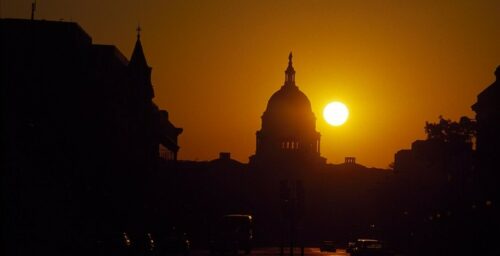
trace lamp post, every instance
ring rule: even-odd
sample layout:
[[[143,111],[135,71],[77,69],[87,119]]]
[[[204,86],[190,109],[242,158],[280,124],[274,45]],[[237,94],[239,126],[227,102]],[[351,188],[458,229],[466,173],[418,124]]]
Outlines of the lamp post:
[[[295,183],[289,182],[289,180],[281,180],[280,183],[280,199],[281,207],[284,223],[288,222],[289,227],[290,251],[290,256],[293,256],[295,244],[298,236],[297,231],[297,224],[299,220],[302,216],[304,212],[304,190],[303,185],[301,180],[296,180]],[[284,254],[284,235],[282,236],[280,247],[280,255],[283,256]],[[301,243],[301,256],[305,255],[304,254],[304,247]],[[283,227],[282,235],[285,229]]]

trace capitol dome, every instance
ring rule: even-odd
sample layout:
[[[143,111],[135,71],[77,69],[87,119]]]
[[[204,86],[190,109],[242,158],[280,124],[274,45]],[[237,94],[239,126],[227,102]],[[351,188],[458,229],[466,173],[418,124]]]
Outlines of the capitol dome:
[[[292,61],[292,56],[290,52],[288,66],[285,72],[285,82],[283,86],[271,96],[268,102],[266,110],[262,117],[262,131],[266,131],[267,133],[276,134],[282,137],[298,137],[298,133],[301,134],[315,129],[315,117],[311,107],[311,103],[307,97],[295,84],[295,72]]]
[[[266,110],[267,113],[274,112],[286,112],[292,110],[299,111],[312,112],[311,105],[310,101],[304,93],[296,86],[284,86],[272,95],[268,102]]]
[[[319,147],[320,135],[316,130],[316,119],[311,107],[311,103],[305,94],[299,89],[295,83],[295,72],[292,61],[292,55],[290,52],[288,66],[285,72],[285,82],[283,86],[270,97],[265,111],[262,116],[262,127],[257,133],[257,143],[256,154],[252,157],[253,161],[277,161],[291,159],[320,159]]]

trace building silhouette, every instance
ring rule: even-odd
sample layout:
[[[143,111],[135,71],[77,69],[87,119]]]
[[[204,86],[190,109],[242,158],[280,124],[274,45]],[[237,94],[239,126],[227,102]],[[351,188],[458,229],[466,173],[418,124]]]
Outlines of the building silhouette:
[[[151,82],[151,69],[146,60],[140,38],[140,28],[138,28],[137,38],[130,61],[127,66],[132,86],[131,93],[134,95],[130,101],[131,108],[129,110],[134,119],[134,124],[140,125],[135,130],[135,137],[137,146],[133,147],[142,153],[153,157],[152,162],[159,156],[168,160],[177,160],[177,155],[179,148],[177,141],[177,137],[182,133],[182,129],[174,126],[168,119],[168,112],[165,110],[159,110],[155,103],[152,101],[155,96],[153,86]]]
[[[390,227],[393,233],[400,233],[399,242],[410,251],[419,252],[424,245],[434,251],[436,255],[451,254],[498,254],[498,249],[493,245],[496,238],[491,235],[500,231],[499,211],[495,205],[500,197],[498,167],[497,158],[499,153],[500,137],[498,132],[500,128],[500,90],[499,86],[500,66],[495,71],[496,81],[480,93],[472,108],[476,113],[476,121],[463,116],[457,123],[440,117],[440,121],[434,124],[426,124],[427,139],[413,142],[411,148],[398,151],[395,155],[394,169],[396,174],[389,187],[389,193],[395,194],[389,200],[405,214],[392,216],[395,223],[404,225]],[[476,148],[473,147],[473,137],[476,138]]]
[[[405,187],[393,185],[397,180],[392,171],[363,167],[351,156],[342,165],[327,164],[320,151],[320,135],[316,128],[316,119],[307,96],[297,88],[291,53],[282,88],[272,95],[262,116],[262,126],[256,135],[256,151],[247,164],[233,160],[229,153],[221,153],[218,159],[210,161],[175,161],[179,147],[177,139],[182,130],[170,122],[168,112],[154,105],[154,90],[151,80],[151,68],[148,64],[139,33],[130,61],[114,46],[93,44],[91,37],[75,23],[1,19],[1,30],[2,137],[3,157],[2,187],[3,203],[2,225],[9,236],[5,240],[12,254],[25,255],[48,251],[53,248],[83,248],[87,246],[77,243],[109,231],[150,230],[174,224],[187,230],[196,246],[207,245],[211,221],[227,213],[249,213],[255,216],[255,240],[258,245],[277,245],[284,236],[291,236],[280,195],[280,184],[291,184],[298,192],[296,217],[301,221],[296,227],[297,238],[315,247],[323,239],[332,239],[341,242],[367,235],[383,234],[405,210],[395,203]],[[418,208],[417,204],[410,200],[404,202]],[[51,242],[40,245],[47,237],[51,237]],[[60,253],[66,255],[76,254],[72,251]]]
[[[73,255],[81,252],[69,251],[60,248],[88,248],[89,244],[79,244],[102,233],[113,230],[128,230],[143,227],[147,206],[146,185],[157,168],[161,149],[166,159],[175,159],[178,151],[177,137],[182,131],[169,121],[167,112],[160,110],[153,101],[154,91],[151,82],[151,70],[146,61],[139,34],[130,61],[114,46],[93,44],[91,37],[75,22],[11,19],[0,19],[1,62],[0,77],[1,90],[2,164],[2,228],[7,236],[2,238],[8,255],[26,255],[35,253]]]
[[[498,157],[500,154],[500,66],[498,66],[494,73],[496,78],[494,82],[480,93],[477,97],[477,102],[472,106],[472,110],[476,112],[477,131],[476,146],[476,173],[477,177],[476,182],[477,189],[476,190],[474,206],[477,204],[480,213],[471,214],[468,219],[471,224],[469,229],[476,235],[476,243],[480,244],[484,251],[489,251],[498,253],[498,248],[491,245],[495,243],[495,236],[491,235],[499,232],[500,228],[500,211],[498,207],[500,200],[500,190],[499,186],[500,180]]]
[[[311,103],[307,97],[297,86],[295,80],[295,72],[292,61],[292,54],[290,52],[288,66],[285,72],[285,81],[283,86],[276,92],[271,97],[268,102],[267,107],[262,116],[262,123],[261,130],[257,131],[256,136],[256,154],[250,157],[250,164],[256,166],[271,166],[290,167],[299,164],[309,165],[314,164],[325,164],[327,160],[320,156],[320,133],[316,131],[316,118],[311,108]]]
[[[165,160],[172,160],[177,161],[177,157],[180,147],[178,143],[178,136],[182,133],[183,129],[179,128],[174,125],[169,121],[168,112],[165,110],[159,110],[159,127],[160,131],[159,142],[160,140],[159,147],[159,153],[161,158]]]
[[[495,71],[496,80],[489,86],[480,93],[477,97],[477,102],[472,106],[472,110],[476,112],[477,130],[476,151],[477,149],[477,164],[479,180],[483,187],[483,197],[491,199],[493,198],[500,199],[500,190],[497,188],[500,181],[500,176],[498,172],[498,157],[500,153],[500,65]]]

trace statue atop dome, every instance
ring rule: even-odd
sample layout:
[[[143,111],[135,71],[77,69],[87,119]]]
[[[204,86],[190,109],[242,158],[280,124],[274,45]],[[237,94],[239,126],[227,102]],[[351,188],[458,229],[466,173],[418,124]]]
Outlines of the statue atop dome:
[[[293,56],[291,51],[288,58],[289,60],[287,69],[285,71],[285,86],[296,86],[295,83],[295,71],[293,67],[293,65],[292,60]]]

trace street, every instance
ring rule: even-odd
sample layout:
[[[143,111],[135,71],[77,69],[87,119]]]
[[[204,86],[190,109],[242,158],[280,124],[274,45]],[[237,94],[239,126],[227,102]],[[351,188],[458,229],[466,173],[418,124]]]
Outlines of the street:
[[[315,247],[309,247],[304,249],[304,255],[313,256],[311,255],[320,256],[344,256],[349,255],[345,250],[341,249],[339,249],[335,252],[321,252],[319,248]],[[257,248],[253,251],[252,251],[251,255],[279,255],[279,248],[277,247],[271,248]],[[296,256],[300,256],[300,248],[296,248],[293,255]],[[284,256],[289,256],[291,251],[287,248],[285,248],[285,251]]]
[[[345,256],[350,255],[343,249],[339,249],[335,252],[322,252],[316,247],[309,247],[304,249],[304,255],[311,256]],[[275,256],[279,256],[280,252],[279,247],[267,247],[263,248],[254,248],[249,255],[262,256],[268,256],[266,255]],[[202,256],[209,255],[208,251],[201,251],[195,250],[191,251],[191,255],[196,256]],[[300,248],[295,248],[293,256],[300,256]],[[285,248],[284,256],[290,256],[290,250],[287,248]],[[238,255],[244,255],[243,253]]]

